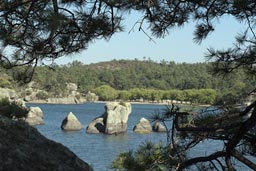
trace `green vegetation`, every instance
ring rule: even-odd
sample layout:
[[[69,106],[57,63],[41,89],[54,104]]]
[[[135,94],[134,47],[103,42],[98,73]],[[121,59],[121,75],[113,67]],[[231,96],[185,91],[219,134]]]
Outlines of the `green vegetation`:
[[[33,87],[41,91],[37,93],[36,97],[40,99],[46,99],[49,97],[64,97],[68,95],[67,87],[67,83],[75,83],[78,87],[78,91],[81,93],[89,91],[96,93],[99,97],[99,100],[106,101],[116,100],[131,101],[161,102],[163,100],[169,100],[184,101],[196,104],[221,104],[229,102],[236,103],[240,103],[242,99],[246,96],[247,90],[253,89],[256,82],[255,78],[248,78],[242,69],[224,78],[215,76],[208,72],[213,65],[212,63],[204,63],[186,64],[188,63],[176,64],[173,62],[162,61],[161,63],[154,62],[149,59],[144,61],[136,60],[116,60],[94,64],[86,65],[76,61],[66,65],[56,65],[51,69],[45,66],[41,66],[36,68],[32,81],[35,83]],[[11,71],[6,72],[14,78],[17,78],[15,68]]]
[[[1,1],[0,6],[0,65],[7,69],[17,67],[13,71],[13,79],[29,82],[34,74],[34,80],[38,85],[38,89],[47,91],[52,96],[65,96],[66,83],[70,82],[77,83],[80,91],[99,89],[102,94],[102,99],[106,98],[106,92],[102,92],[102,86],[113,93],[113,99],[117,94],[114,90],[126,90],[118,97],[137,99],[144,96],[144,98],[158,101],[166,90],[178,91],[172,94],[173,98],[183,100],[188,97],[198,102],[211,102],[217,91],[217,102],[225,104],[234,104],[245,97],[245,94],[255,95],[256,53],[256,14],[255,10],[256,4],[255,0],[233,0],[227,1],[223,0],[195,1],[178,0],[166,1],[143,0],[129,1],[107,1],[99,0],[95,1],[53,0],[51,1]],[[206,57],[214,63],[195,65],[201,69],[196,69],[188,64],[161,63],[156,65],[153,61],[144,61],[138,65],[135,60],[132,65],[126,65],[127,61],[115,61],[114,65],[102,68],[97,65],[83,66],[78,61],[68,66],[51,66],[56,72],[47,71],[46,67],[39,67],[35,73],[35,68],[46,60],[51,61],[65,55],[71,55],[87,48],[90,43],[100,38],[109,39],[115,33],[123,30],[123,20],[130,11],[136,11],[139,16],[137,23],[140,31],[144,32],[151,39],[150,35],[157,37],[163,37],[168,34],[171,29],[181,27],[188,23],[195,22],[194,41],[199,44],[213,32],[218,21],[227,16],[234,18],[242,24],[242,31],[236,37],[232,47],[221,50],[209,48]],[[167,167],[161,170],[193,170],[192,165],[199,170],[214,170],[231,171],[238,170],[235,165],[240,162],[252,170],[256,170],[256,165],[248,156],[255,157],[255,145],[256,101],[252,101],[250,105],[238,113],[232,113],[224,106],[220,109],[224,111],[220,116],[195,120],[194,125],[190,126],[185,123],[179,124],[179,120],[186,118],[189,113],[180,112],[172,108],[164,115],[172,119],[172,139],[166,147],[175,151],[175,155],[167,150],[164,155],[176,163],[167,162]],[[223,147],[218,151],[200,156],[183,156],[199,143],[209,139],[223,142]],[[148,160],[135,153],[131,158],[137,160],[133,162],[121,162],[121,170],[134,170],[131,166],[134,162],[139,168],[149,170],[159,165],[156,158]],[[226,77],[216,77],[208,75],[207,68],[211,68],[212,73],[219,75],[223,75]],[[1,86],[6,87],[10,86],[9,82],[1,81]],[[144,29],[144,23],[148,23],[149,35]],[[148,161],[153,164],[150,168],[146,166],[149,162],[142,163]],[[175,137],[183,141],[174,142]],[[128,96],[129,91],[132,91],[132,96]],[[149,151],[148,156],[156,151]],[[200,93],[192,91],[200,89]],[[145,88],[147,93],[141,93]],[[179,132],[175,136],[174,131]],[[150,89],[153,93],[148,93]]]
[[[9,98],[2,98],[4,99],[0,99],[0,115],[6,116],[7,117],[11,119],[15,119],[24,118],[27,116],[28,111],[27,109],[16,102],[11,102],[7,99]]]
[[[116,99],[117,99],[118,95],[117,91],[113,88],[107,85],[102,85],[104,86],[101,86],[95,89],[95,93],[99,95],[99,100],[108,101],[112,101]]]
[[[0,88],[11,88],[9,89],[13,88],[13,85],[12,85],[14,82],[12,77],[8,75],[2,70],[0,70]]]
[[[68,82],[76,83],[80,92],[88,91],[95,92],[99,96],[100,100],[112,100],[116,99],[127,100],[138,100],[142,98],[147,101],[158,101],[166,99],[181,101],[189,101],[193,103],[201,103],[212,104],[216,102],[223,103],[232,99],[233,102],[241,102],[241,98],[245,96],[248,90],[252,89],[256,82],[255,78],[248,78],[243,70],[241,70],[226,77],[225,78],[214,76],[208,70],[214,65],[211,63],[201,63],[189,64],[185,63],[179,64],[172,62],[163,61],[159,63],[154,62],[149,59],[144,61],[140,61],[135,59],[136,60],[115,60],[108,62],[104,62],[95,64],[85,65],[77,61],[61,66],[55,66],[54,70],[50,70],[46,67],[37,67],[33,80],[37,83],[38,89],[44,90],[55,96],[59,96],[64,94],[65,86]]]
[[[127,152],[120,153],[116,159],[112,162],[111,168],[113,169],[125,171],[144,171],[149,170],[160,171],[167,170],[170,165],[175,163],[178,161],[172,160],[167,156],[164,156],[167,154],[172,152],[169,150],[171,150],[162,145],[160,144],[154,144],[151,142],[144,142],[146,143],[140,145],[136,151],[131,150]],[[173,155],[175,151],[172,151]]]

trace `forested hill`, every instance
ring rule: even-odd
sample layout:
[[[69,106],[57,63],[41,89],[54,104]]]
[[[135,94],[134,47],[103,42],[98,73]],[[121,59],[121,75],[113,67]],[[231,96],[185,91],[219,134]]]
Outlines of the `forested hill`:
[[[114,60],[109,62],[103,62],[89,65],[85,65],[80,62],[76,61],[67,65],[61,66],[56,66],[54,70],[50,70],[46,67],[38,67],[33,80],[39,84],[43,88],[49,86],[58,86],[55,84],[62,84],[69,82],[77,83],[80,90],[91,90],[102,85],[108,85],[118,90],[126,90],[134,88],[150,88],[163,90],[176,89],[182,90],[187,89],[199,89],[203,88],[222,89],[233,88],[231,87],[241,88],[245,87],[249,88],[256,81],[248,79],[242,71],[237,72],[226,78],[214,76],[209,72],[212,64],[206,63],[199,63],[191,64],[185,63],[177,64],[173,62],[165,62],[157,63],[150,60],[143,61],[135,60]]]
[[[146,89],[167,90],[210,89],[217,90],[223,96],[237,96],[237,97],[243,93],[248,92],[255,84],[255,79],[248,79],[243,71],[240,70],[224,79],[220,76],[214,76],[210,73],[211,63],[196,63],[192,64],[184,63],[179,63],[162,61],[161,63],[157,63],[150,60],[144,60],[142,61],[134,59],[136,60],[114,60],[107,62],[103,62],[94,64],[86,65],[78,61],[75,61],[66,65],[56,65],[52,70],[45,66],[38,67],[32,80],[37,83],[37,88],[50,92],[54,92],[54,94],[62,94],[62,92],[65,88],[67,83],[76,83],[80,92],[88,91],[88,90],[92,91],[103,85],[107,85],[117,90],[130,90],[136,88]]]

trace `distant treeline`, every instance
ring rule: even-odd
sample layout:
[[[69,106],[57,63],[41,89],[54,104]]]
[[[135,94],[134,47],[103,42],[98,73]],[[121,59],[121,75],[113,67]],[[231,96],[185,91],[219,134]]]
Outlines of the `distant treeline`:
[[[57,95],[62,94],[65,89],[67,82],[76,83],[80,92],[90,91],[94,92],[102,86],[108,86],[119,92],[131,91],[136,89],[145,90],[147,89],[152,91],[161,90],[162,92],[173,92],[171,91],[183,92],[183,94],[188,94],[197,90],[214,90],[215,94],[215,101],[237,100],[246,95],[247,92],[254,87],[256,82],[254,78],[248,78],[244,72],[240,70],[224,78],[223,76],[215,76],[210,73],[212,65],[211,63],[195,63],[193,64],[162,61],[159,63],[153,61],[149,59],[142,61],[134,59],[136,60],[114,60],[107,62],[103,62],[94,64],[86,65],[78,61],[75,61],[66,65],[57,65],[50,69],[46,66],[37,67],[33,79],[33,81],[37,83],[37,88],[49,92],[53,92]],[[162,99],[169,98],[165,93],[159,93],[164,94]],[[189,96],[190,101],[193,101],[193,96]]]
[[[200,104],[213,104],[215,101],[217,96],[217,92],[215,90],[211,89],[200,89],[178,90],[161,90],[149,89],[135,88],[128,90],[116,90],[113,88],[107,85],[103,85],[95,89],[94,92],[99,96],[99,100],[106,101],[110,101],[118,99],[118,100],[129,101],[150,102],[159,102],[180,103],[184,103],[189,104],[193,103]]]

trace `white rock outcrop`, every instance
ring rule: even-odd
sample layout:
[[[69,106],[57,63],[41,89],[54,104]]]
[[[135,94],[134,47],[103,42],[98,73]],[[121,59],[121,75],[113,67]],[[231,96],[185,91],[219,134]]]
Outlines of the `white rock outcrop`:
[[[150,133],[152,132],[152,128],[150,123],[147,119],[143,118],[141,118],[139,122],[134,126],[133,131],[137,133]]]
[[[75,131],[80,130],[82,129],[82,125],[75,115],[71,112],[65,117],[65,118],[62,122],[61,127],[63,130],[68,131]]]
[[[25,119],[25,123],[26,121],[29,125],[33,126],[36,125],[40,125],[44,124],[43,117],[43,110],[42,112],[41,108],[37,107],[31,107],[30,106],[29,111],[26,118]]]
[[[98,117],[91,122],[88,126],[86,131],[88,132],[86,133],[98,133],[115,134],[122,133],[127,131],[127,127],[129,115],[131,114],[132,108],[130,103],[126,103],[122,102],[121,103],[117,102],[110,102],[105,104],[105,112],[99,117]]]

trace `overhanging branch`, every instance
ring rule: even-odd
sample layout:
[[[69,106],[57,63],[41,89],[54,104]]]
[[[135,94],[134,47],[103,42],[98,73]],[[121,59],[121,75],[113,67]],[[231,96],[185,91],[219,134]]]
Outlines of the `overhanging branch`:
[[[219,152],[216,152],[208,156],[204,157],[196,157],[188,160],[182,163],[177,170],[177,171],[181,171],[186,168],[197,163],[202,162],[208,162],[214,160],[218,159],[216,158],[224,157],[226,156],[226,152],[222,151],[217,151]]]
[[[254,170],[256,170],[256,164],[252,162],[249,160],[236,150],[234,150],[232,154],[233,158],[234,157],[241,162],[246,165],[250,168]]]

